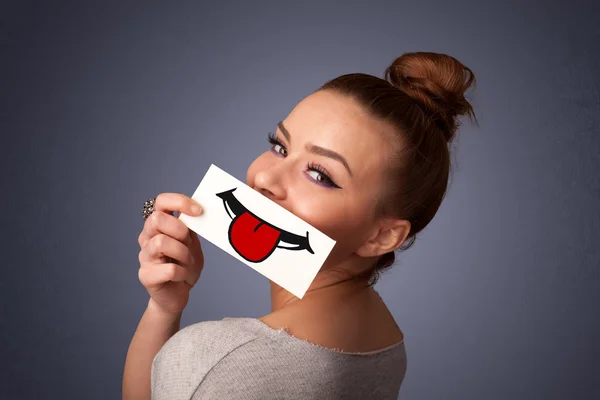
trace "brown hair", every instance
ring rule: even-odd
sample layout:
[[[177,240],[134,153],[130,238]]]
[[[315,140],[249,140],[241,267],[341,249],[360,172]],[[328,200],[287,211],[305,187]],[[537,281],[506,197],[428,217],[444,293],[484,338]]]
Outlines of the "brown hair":
[[[376,211],[382,215],[394,215],[411,222],[410,234],[399,250],[403,251],[412,246],[418,233],[423,230],[434,217],[446,193],[450,172],[450,154],[449,147],[459,127],[458,116],[467,115],[476,121],[472,106],[465,98],[465,92],[476,81],[473,72],[453,57],[443,54],[424,52],[402,54],[385,71],[385,79],[359,73],[343,75],[326,83],[317,90],[332,90],[352,98],[362,104],[375,116],[381,118],[396,127],[399,145],[391,163],[389,187],[376,204]],[[380,256],[373,268],[355,277],[360,278],[369,277],[369,285],[374,285],[382,273],[393,265],[395,258],[394,251]]]

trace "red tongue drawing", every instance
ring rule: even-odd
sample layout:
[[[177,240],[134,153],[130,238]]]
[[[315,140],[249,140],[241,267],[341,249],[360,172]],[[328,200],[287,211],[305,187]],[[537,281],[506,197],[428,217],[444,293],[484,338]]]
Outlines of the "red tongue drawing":
[[[252,215],[248,212],[244,212],[233,220],[230,227],[230,241],[235,250],[248,260],[254,262],[258,262],[267,258],[274,250],[279,241],[280,231],[269,226]]]

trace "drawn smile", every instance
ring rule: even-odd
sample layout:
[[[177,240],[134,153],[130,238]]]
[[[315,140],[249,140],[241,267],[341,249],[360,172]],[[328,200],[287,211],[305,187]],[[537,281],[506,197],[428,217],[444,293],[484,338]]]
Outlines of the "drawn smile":
[[[232,220],[229,228],[228,235],[230,243],[237,253],[247,261],[258,263],[265,260],[278,248],[289,250],[307,250],[309,253],[314,254],[309,242],[308,232],[303,236],[297,235],[281,229],[263,220],[251,212],[238,201],[233,192],[238,188],[236,188],[215,194],[222,199],[226,211]]]

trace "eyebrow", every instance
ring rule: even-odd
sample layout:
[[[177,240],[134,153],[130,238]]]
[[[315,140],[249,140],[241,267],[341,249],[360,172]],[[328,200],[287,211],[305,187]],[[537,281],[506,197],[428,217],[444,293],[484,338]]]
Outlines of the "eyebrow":
[[[277,125],[280,130],[288,142],[291,142],[291,136],[288,131],[284,126],[282,121],[279,121]]]
[[[354,176],[345,158],[338,153],[334,151],[316,145],[308,144],[306,146],[307,151],[314,154],[324,156],[335,160],[341,163],[345,168],[348,172],[350,176]],[[291,136],[288,130],[284,126],[281,120],[277,125],[283,135],[290,144],[291,142]]]

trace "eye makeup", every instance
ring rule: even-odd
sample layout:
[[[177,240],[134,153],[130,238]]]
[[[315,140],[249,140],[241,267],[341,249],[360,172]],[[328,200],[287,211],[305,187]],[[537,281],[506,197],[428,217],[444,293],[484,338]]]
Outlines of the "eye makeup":
[[[307,177],[316,184],[328,188],[342,189],[333,180],[325,168],[317,163],[309,162],[306,168],[308,172],[304,172]],[[271,132],[268,135],[268,142],[272,145],[271,152],[280,157],[287,157],[287,149],[280,139],[278,139],[275,133]],[[309,172],[316,172],[321,179],[313,177]],[[275,149],[279,146],[280,150]]]
[[[308,177],[314,181],[318,184],[327,187],[339,189],[340,187],[333,181],[328,173],[325,168],[320,165],[315,163],[310,162],[307,166],[307,170],[310,171],[317,172],[322,179],[321,180],[314,178],[307,173],[304,173],[310,176]]]
[[[271,151],[278,156],[283,156],[284,158],[287,154],[287,150],[283,143],[278,139],[275,133],[271,132],[268,135],[268,141],[272,146]],[[279,146],[286,153],[284,154],[283,154],[275,149],[276,146]]]

